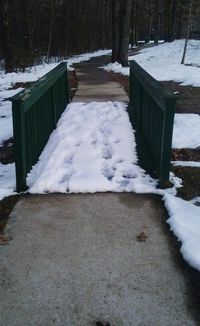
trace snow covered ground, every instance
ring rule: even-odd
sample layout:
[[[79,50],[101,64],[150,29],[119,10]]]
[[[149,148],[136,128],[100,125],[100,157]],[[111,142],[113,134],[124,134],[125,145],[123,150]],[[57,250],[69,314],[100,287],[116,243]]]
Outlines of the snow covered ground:
[[[173,135],[172,146],[174,148],[180,149],[181,148],[196,148],[200,146],[200,115],[196,114],[175,114],[174,123]]]
[[[189,40],[186,58],[185,65],[181,65],[181,60],[183,52],[184,46],[184,40],[175,40],[174,42],[166,43],[161,44],[157,46],[148,48],[141,50],[139,54],[129,57],[129,60],[135,60],[139,64],[151,75],[156,79],[160,81],[168,81],[172,80],[179,83],[183,85],[191,85],[195,86],[200,87],[200,56],[198,55],[200,52],[200,40]],[[112,71],[123,74],[129,76],[129,68],[123,68],[119,63],[112,63],[114,64],[109,64],[104,67],[105,70]]]
[[[5,100],[14,95],[24,88],[19,88],[14,90],[10,89],[17,83],[23,83],[32,82],[36,81],[58,65],[60,62],[54,62],[49,64],[45,63],[28,69],[24,72],[20,72],[14,73],[16,72],[5,74],[5,71],[0,71],[0,147],[4,141],[12,137],[13,137],[12,114],[11,105],[11,101]],[[73,64],[89,60],[94,57],[98,57],[103,55],[107,55],[112,52],[109,50],[100,50],[92,53],[87,53],[72,57],[66,60],[68,64],[68,70],[73,70]]]

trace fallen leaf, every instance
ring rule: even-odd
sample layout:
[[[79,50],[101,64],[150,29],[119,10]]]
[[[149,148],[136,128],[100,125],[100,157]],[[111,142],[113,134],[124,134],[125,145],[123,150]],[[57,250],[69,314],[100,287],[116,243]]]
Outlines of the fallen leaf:
[[[144,232],[141,232],[136,238],[138,242],[145,242],[148,237]]]

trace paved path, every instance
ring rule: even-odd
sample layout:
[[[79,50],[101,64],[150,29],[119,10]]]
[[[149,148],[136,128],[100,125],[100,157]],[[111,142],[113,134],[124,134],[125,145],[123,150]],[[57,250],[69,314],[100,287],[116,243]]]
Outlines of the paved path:
[[[81,102],[102,101],[121,101],[128,102],[128,97],[121,85],[113,81],[112,77],[108,73],[102,69],[98,68],[103,66],[109,60],[106,56],[104,57],[90,60],[89,62],[85,62],[75,65],[78,78],[79,82],[78,86],[78,90],[75,97],[74,96],[73,102]]]
[[[97,321],[109,322],[111,326],[159,326],[200,325],[199,312],[199,291],[200,287],[199,274],[185,264],[180,255],[178,244],[170,232],[166,223],[166,212],[159,197],[147,195],[139,195],[131,193],[96,193],[98,194],[63,195],[50,195],[22,196],[13,211],[5,232],[13,237],[8,246],[0,247],[0,326],[91,326],[95,326]],[[94,69],[94,64],[92,69],[98,79],[98,69]]]

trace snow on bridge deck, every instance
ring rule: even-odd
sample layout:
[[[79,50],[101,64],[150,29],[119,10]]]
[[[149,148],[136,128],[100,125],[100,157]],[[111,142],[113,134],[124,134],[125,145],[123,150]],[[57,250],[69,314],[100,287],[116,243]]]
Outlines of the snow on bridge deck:
[[[76,67],[79,81],[78,86],[78,90],[71,104],[66,109],[58,123],[57,128],[52,134],[38,162],[29,175],[28,179],[29,191],[32,193],[45,193],[52,192],[69,193],[114,191],[117,192],[127,191],[144,192],[152,192],[155,187],[155,181],[147,175],[137,164],[136,144],[134,135],[126,109],[128,98],[123,88],[118,83],[114,82],[108,73],[101,69],[97,69],[97,64],[91,61],[88,63],[81,63]]]
[[[124,191],[147,192],[152,192],[156,182],[143,171],[137,164],[136,144],[133,132],[126,109],[126,104],[118,102],[101,102],[81,103],[77,102],[69,105],[58,123],[57,129],[52,134],[38,162],[29,175],[28,179],[29,191],[32,193],[41,193],[54,192],[67,193],[115,191],[120,192]]]

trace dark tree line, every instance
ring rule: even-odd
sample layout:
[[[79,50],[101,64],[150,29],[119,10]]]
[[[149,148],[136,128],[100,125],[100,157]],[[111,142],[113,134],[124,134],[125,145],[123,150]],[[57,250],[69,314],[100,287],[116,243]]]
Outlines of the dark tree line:
[[[0,58],[5,59],[5,68],[7,72],[13,71],[19,69],[23,69],[28,66],[39,63],[41,59],[48,61],[52,56],[56,56],[60,58],[75,54],[92,51],[102,48],[113,48],[112,60],[121,62],[123,65],[127,65],[127,52],[129,41],[132,45],[137,44],[138,40],[143,39],[147,41],[153,38],[156,42],[159,38],[168,41],[178,38],[185,38],[188,31],[188,12],[191,0],[74,0],[0,0]],[[189,37],[199,38],[200,34],[200,24],[199,20],[200,8],[200,0],[193,0],[192,8],[190,18]]]

